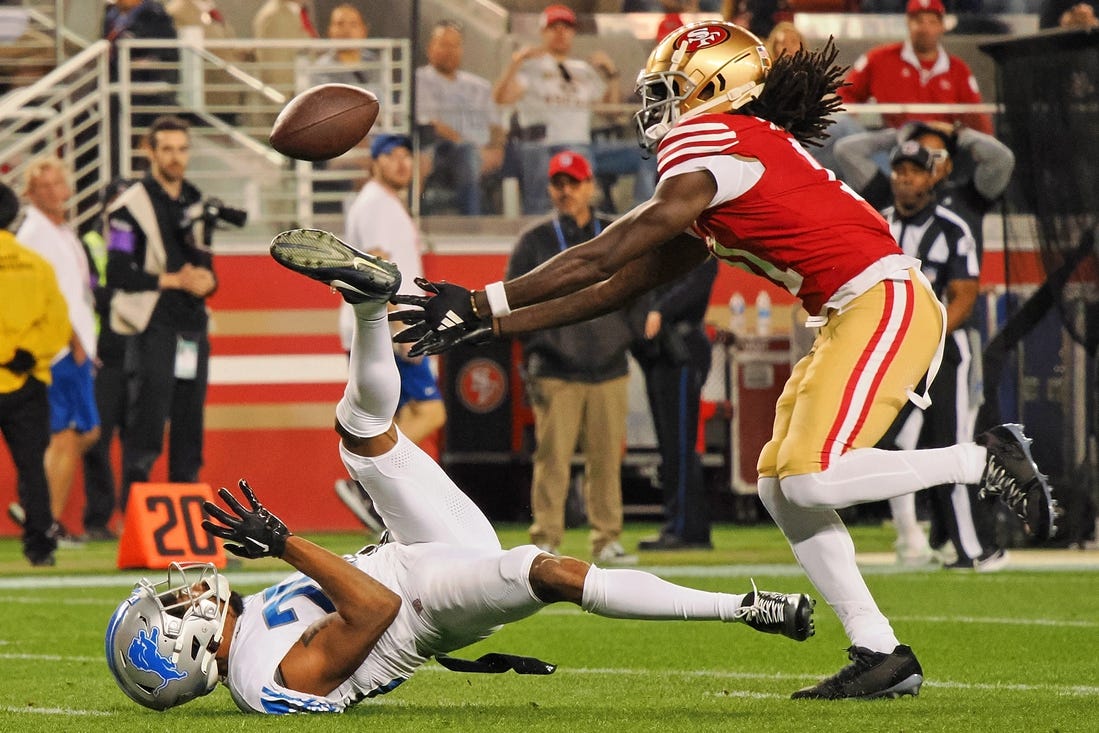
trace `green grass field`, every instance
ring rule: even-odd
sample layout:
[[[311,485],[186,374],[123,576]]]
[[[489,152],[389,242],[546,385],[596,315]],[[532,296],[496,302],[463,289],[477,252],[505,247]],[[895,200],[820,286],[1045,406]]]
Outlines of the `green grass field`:
[[[533,655],[560,665],[549,678],[452,673],[432,662],[390,696],[364,702],[342,716],[267,718],[238,713],[225,688],[178,709],[157,714],[134,705],[116,687],[103,660],[103,634],[107,619],[137,576],[113,571],[115,544],[60,551],[56,568],[30,573],[14,539],[0,540],[0,732],[248,730],[399,731],[544,731],[556,733],[664,731],[859,731],[1099,731],[1099,553],[1015,551],[1016,565],[995,575],[959,574],[941,570],[899,571],[888,562],[892,530],[878,526],[853,528],[870,586],[902,639],[915,648],[928,678],[918,699],[866,702],[793,702],[788,693],[844,665],[846,641],[835,615],[821,603],[817,610],[817,636],[804,643],[756,633],[744,626],[709,623],[616,621],[588,615],[559,603],[459,654],[467,657],[494,650]],[[643,554],[642,565],[675,582],[702,588],[744,593],[752,576],[763,589],[813,592],[775,528],[726,526],[715,530],[715,552]],[[227,570],[243,592],[259,590],[286,566],[264,559]],[[346,535],[325,535],[312,538],[340,553],[356,549],[362,538]],[[563,550],[584,557],[585,533],[574,529]],[[524,542],[520,526],[500,528],[505,546]],[[630,525],[625,546],[656,529],[651,525]]]

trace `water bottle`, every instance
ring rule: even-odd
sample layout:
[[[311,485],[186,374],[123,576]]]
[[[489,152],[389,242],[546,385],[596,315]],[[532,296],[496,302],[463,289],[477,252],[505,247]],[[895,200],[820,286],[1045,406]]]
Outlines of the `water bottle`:
[[[519,217],[521,201],[519,181],[516,177],[505,177],[502,182],[502,213],[505,218],[513,219]]]
[[[744,333],[746,302],[742,294],[738,291],[733,293],[729,301],[730,315],[730,331],[737,335],[743,335]]]
[[[758,294],[755,301],[756,315],[756,333],[760,336],[769,336],[771,332],[771,317],[772,313],[770,296],[767,292],[761,290]]]

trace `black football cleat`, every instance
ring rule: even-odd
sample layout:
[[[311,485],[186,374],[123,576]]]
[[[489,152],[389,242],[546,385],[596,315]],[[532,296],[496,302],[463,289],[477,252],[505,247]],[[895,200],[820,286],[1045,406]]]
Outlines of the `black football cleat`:
[[[896,698],[908,695],[917,696],[923,682],[923,670],[910,647],[899,644],[892,653],[876,652],[854,645],[847,650],[851,662],[836,674],[823,680],[816,685],[798,690],[791,695],[792,699],[859,699]]]
[[[369,301],[388,301],[401,285],[401,273],[395,264],[379,257],[361,252],[346,244],[329,232],[312,229],[294,229],[277,234],[270,245],[270,254],[282,266],[328,285],[339,292],[347,302],[354,304]]]
[[[804,641],[816,633],[812,616],[815,600],[804,594],[786,594],[775,592],[756,590],[753,581],[753,592],[746,594],[734,617],[738,620],[763,633],[781,634],[797,641]]]
[[[1018,516],[1025,522],[1028,533],[1039,540],[1050,539],[1055,533],[1056,502],[1052,497],[1052,490],[1047,477],[1039,471],[1030,451],[1031,440],[1025,436],[1021,424],[1004,424],[992,428],[976,437],[976,442],[987,449],[986,467],[981,480],[979,496],[984,497],[998,497]]]

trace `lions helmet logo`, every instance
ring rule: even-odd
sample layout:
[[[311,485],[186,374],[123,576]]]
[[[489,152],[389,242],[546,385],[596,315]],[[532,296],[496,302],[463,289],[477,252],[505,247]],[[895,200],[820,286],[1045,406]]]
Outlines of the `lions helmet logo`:
[[[729,31],[723,27],[715,25],[709,25],[690,30],[682,38],[679,47],[689,52],[695,52],[702,49],[720,44],[729,38]]]
[[[147,636],[145,631],[141,630],[138,637],[133,639],[128,650],[127,656],[132,665],[137,669],[154,674],[161,678],[162,682],[154,693],[159,692],[171,681],[184,679],[188,676],[187,672],[179,670],[176,664],[170,659],[159,654],[157,650],[160,629],[154,626],[151,636]]]

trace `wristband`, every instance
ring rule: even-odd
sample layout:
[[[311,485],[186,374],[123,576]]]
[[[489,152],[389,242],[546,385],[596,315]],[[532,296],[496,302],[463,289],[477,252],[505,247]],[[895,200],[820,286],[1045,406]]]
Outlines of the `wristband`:
[[[499,318],[509,315],[511,311],[506,295],[504,283],[502,281],[498,281],[485,286],[485,293],[489,303],[491,312],[494,317]]]

